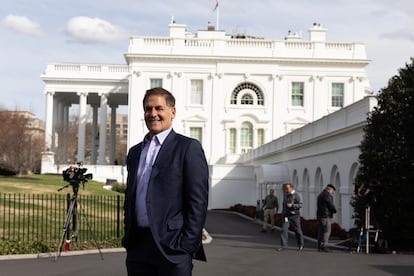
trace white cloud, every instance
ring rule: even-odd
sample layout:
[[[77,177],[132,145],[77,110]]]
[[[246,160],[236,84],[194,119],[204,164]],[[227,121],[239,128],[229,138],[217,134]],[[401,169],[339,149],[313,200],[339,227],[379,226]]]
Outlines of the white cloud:
[[[19,32],[31,35],[38,36],[43,36],[45,33],[38,23],[35,22],[24,16],[20,16],[9,14],[11,15],[8,15],[4,18],[3,19],[1,23],[8,28]]]
[[[106,21],[99,18],[81,17],[72,17],[68,22],[65,31],[68,36],[76,42],[84,43],[88,44],[101,43],[106,43],[118,41],[129,37],[129,33],[122,28],[114,25]]]

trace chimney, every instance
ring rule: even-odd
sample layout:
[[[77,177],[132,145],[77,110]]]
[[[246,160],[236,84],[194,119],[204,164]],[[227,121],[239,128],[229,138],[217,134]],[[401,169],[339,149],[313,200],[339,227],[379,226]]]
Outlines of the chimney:
[[[170,37],[177,38],[185,38],[187,29],[187,26],[184,24],[178,24],[174,22],[176,21],[172,21],[169,25],[170,33]]]
[[[319,23],[313,23],[313,26],[308,30],[309,32],[309,39],[310,41],[321,42],[325,42],[326,40],[326,33],[327,29],[322,27],[323,26]]]

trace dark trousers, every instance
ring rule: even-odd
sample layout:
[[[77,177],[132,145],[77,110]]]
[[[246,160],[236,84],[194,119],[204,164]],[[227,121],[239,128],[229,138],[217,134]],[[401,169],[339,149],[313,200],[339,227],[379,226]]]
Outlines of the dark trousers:
[[[169,262],[163,255],[158,248],[154,240],[151,232],[149,228],[138,228],[137,233],[137,241],[135,246],[127,249],[126,265],[127,271],[129,276],[191,276],[193,266],[190,254],[184,262],[177,264]]]
[[[300,216],[298,215],[295,215],[287,217],[283,217],[282,227],[281,240],[281,247],[286,248],[288,245],[289,225],[292,229],[295,234],[296,239],[298,248],[299,247],[304,245],[304,239],[301,227],[300,220]]]
[[[322,249],[326,247],[328,243],[331,232],[331,219],[329,218],[318,218],[318,249]]]

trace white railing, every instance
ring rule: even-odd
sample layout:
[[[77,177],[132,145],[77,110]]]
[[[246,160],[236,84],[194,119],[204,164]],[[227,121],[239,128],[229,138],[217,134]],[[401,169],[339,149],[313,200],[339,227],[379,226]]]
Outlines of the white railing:
[[[207,38],[188,37],[184,38],[164,37],[135,37],[130,40],[129,54],[142,54],[159,53],[180,54],[185,53],[193,55],[238,55],[236,56],[244,55],[249,56],[253,55],[275,57],[291,56],[300,53],[298,57],[311,57],[313,56],[321,58],[326,57],[330,58],[349,59],[357,58],[360,59],[366,59],[365,46],[361,43],[326,42],[306,41],[273,40],[255,39]],[[312,52],[317,52],[316,55]]]
[[[57,71],[81,71],[81,65],[77,64],[55,64],[54,66],[54,70]]]
[[[128,73],[129,69],[127,65],[111,65],[89,64],[65,64],[61,63],[63,64],[52,64],[48,65],[47,72],[76,72],[83,73],[81,72],[88,73],[100,73],[104,72],[115,73]]]

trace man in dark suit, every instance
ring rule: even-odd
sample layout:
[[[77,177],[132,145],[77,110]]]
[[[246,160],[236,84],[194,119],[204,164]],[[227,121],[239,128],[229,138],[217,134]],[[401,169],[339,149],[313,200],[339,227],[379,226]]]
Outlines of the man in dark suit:
[[[202,244],[202,231],[206,217],[208,201],[208,181],[209,175],[207,162],[201,145],[197,140],[175,133],[172,127],[172,122],[176,115],[175,98],[170,92],[162,88],[154,88],[147,91],[143,99],[144,117],[149,132],[142,142],[132,147],[129,151],[127,159],[128,179],[124,206],[125,216],[125,233],[122,242],[127,251],[126,266],[129,275],[169,275],[185,276],[192,274],[192,259],[206,260]]]

